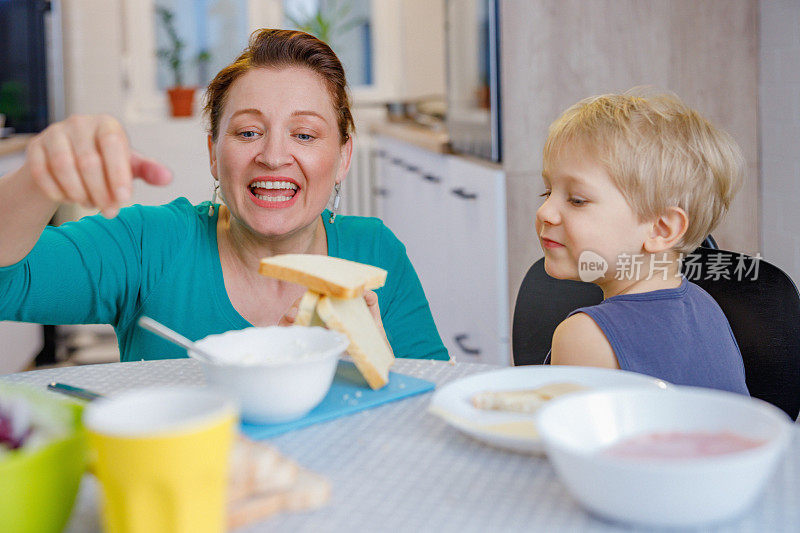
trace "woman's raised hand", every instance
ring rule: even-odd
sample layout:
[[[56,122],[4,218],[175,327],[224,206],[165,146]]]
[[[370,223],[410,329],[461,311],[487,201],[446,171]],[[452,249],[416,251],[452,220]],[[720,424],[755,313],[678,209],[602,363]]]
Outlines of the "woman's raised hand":
[[[61,203],[77,203],[87,208],[96,207],[107,217],[113,217],[130,198],[133,178],[139,178],[153,185],[167,185],[172,179],[171,172],[164,166],[131,151],[128,139],[121,124],[109,115],[81,116],[76,115],[51,125],[30,141],[27,150],[25,165],[33,181],[45,196],[53,201]]]

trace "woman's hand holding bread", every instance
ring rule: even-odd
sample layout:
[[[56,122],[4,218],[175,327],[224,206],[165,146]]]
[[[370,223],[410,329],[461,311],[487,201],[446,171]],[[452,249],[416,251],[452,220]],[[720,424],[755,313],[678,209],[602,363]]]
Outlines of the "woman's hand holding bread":
[[[370,312],[381,332],[386,336],[384,330],[380,313],[379,303],[377,293],[371,290],[366,290],[363,296]],[[301,302],[304,297],[300,297],[294,302],[283,316],[278,323],[279,326],[289,326],[294,324],[297,318]]]
[[[388,383],[389,370],[395,358],[382,324],[377,295],[373,290],[384,286],[388,271],[371,265],[319,254],[283,254],[261,259],[259,271],[262,275],[305,286],[309,289],[296,304],[296,311],[290,309],[282,320],[294,316],[293,323],[304,325],[322,325],[345,334],[350,342],[347,352],[372,389],[379,389]]]

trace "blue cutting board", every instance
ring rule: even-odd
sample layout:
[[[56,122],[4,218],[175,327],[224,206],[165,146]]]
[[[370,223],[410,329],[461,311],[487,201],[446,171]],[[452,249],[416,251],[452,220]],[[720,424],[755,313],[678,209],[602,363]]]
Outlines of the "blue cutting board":
[[[394,372],[390,372],[389,384],[378,390],[371,390],[352,362],[340,361],[330,390],[321,403],[303,418],[283,423],[258,425],[242,422],[241,430],[247,437],[256,440],[272,437],[286,432],[333,419],[404,398],[431,391],[436,387],[433,382]]]

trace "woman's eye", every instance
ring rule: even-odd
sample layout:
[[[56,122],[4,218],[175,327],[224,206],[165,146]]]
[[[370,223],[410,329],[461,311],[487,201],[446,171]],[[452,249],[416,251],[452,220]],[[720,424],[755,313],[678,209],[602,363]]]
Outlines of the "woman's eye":
[[[303,141],[309,141],[315,139],[313,138],[315,137],[310,134],[304,133],[300,133],[295,136],[300,140]]]
[[[247,130],[245,131],[239,132],[239,136],[246,139],[250,139],[254,138],[258,135],[257,132],[251,130]]]
[[[547,198],[550,196],[551,192],[549,191],[544,191],[543,193],[539,194],[539,197],[546,198]]]

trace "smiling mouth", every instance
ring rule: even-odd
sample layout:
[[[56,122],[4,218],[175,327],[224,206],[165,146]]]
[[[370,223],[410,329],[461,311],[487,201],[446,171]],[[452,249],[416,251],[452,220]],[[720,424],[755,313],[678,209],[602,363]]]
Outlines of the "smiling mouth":
[[[254,197],[262,201],[269,202],[273,202],[277,203],[290,201],[295,195],[299,189],[297,184],[289,181],[257,181],[249,184],[249,190]]]
[[[542,243],[544,247],[549,248],[554,248],[563,247],[564,245],[560,243],[547,238],[541,237]]]

